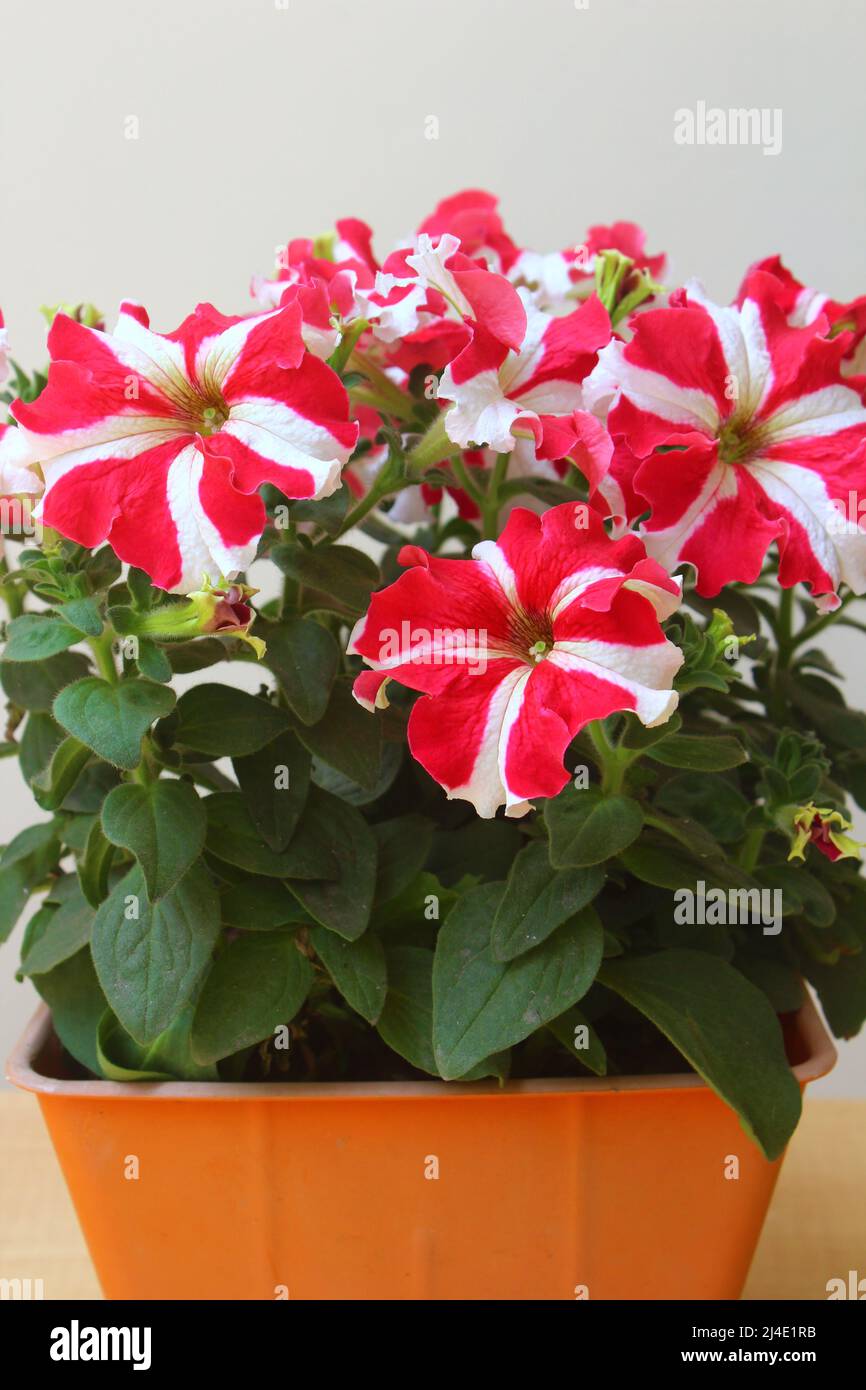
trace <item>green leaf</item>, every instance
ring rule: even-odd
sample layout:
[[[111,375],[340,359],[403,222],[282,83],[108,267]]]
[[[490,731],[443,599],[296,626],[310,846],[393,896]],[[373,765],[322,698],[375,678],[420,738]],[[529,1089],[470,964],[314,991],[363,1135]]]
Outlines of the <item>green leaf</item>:
[[[258,933],[237,937],[218,957],[206,979],[195,1010],[192,1037],[192,1054],[201,1063],[215,1062],[272,1035],[277,1026],[289,1023],[303,1005],[313,979],[312,967],[298,949],[293,936],[285,933]]]
[[[604,963],[598,979],[648,1018],[675,1045],[713,1090],[736,1111],[747,1134],[757,1142],[769,1160],[779,1157],[796,1125],[801,1111],[800,1092],[785,1055],[781,1030],[777,1017],[764,995],[727,962],[703,952],[681,949]]]
[[[224,924],[245,930],[270,931],[289,924],[306,923],[311,920],[289,889],[275,879],[244,875],[239,882],[228,887],[221,892],[222,918]]]
[[[310,937],[313,946],[340,993],[351,1007],[371,1024],[375,1024],[381,1015],[387,992],[387,976],[385,954],[381,941],[372,933],[368,933],[356,941],[346,941],[320,925],[311,930]]]
[[[435,1077],[439,1076],[433,1051],[432,1035],[433,999],[432,991],[433,952],[417,946],[396,946],[386,950],[388,988],[385,1004],[377,1024],[378,1031],[385,1043],[414,1067]]]
[[[22,775],[28,783],[47,767],[56,748],[63,740],[63,732],[48,713],[40,712],[33,712],[28,715],[20,743],[19,760]]]
[[[194,687],[181,696],[177,704],[178,724],[175,737],[176,743],[216,758],[221,756],[240,757],[257,752],[289,727],[289,720],[286,713],[267,701],[230,686],[215,684],[205,684]]]
[[[550,836],[550,862],[556,868],[587,867],[601,863],[617,854],[636,839],[643,827],[643,814],[637,802],[623,795],[605,796],[595,787],[578,791],[570,784],[564,791],[546,802],[545,817]]]
[[[30,893],[29,875],[26,863],[19,862],[7,868],[0,868],[0,943],[8,938],[18,921],[29,899]]]
[[[460,1078],[485,1057],[516,1044],[575,1004],[589,990],[602,960],[603,930],[593,908],[586,908],[530,952],[505,964],[496,960],[491,949],[491,925],[503,890],[500,884],[483,884],[467,892],[452,910],[438,935],[433,976],[433,1034],[435,1058],[441,1075],[447,1079]]]
[[[583,1065],[597,1075],[602,1076],[607,1075],[607,1054],[599,1035],[579,1007],[575,1006],[547,1024],[550,1031],[570,1054]]]
[[[101,1070],[106,1079],[123,1082],[168,1080],[217,1081],[220,1075],[214,1065],[201,1065],[193,1059],[191,1051],[191,1032],[194,1012],[191,1004],[187,1004],[168,1028],[148,1046],[139,1045],[122,1027],[110,1009],[105,1012],[98,1028],[97,1041]]]
[[[171,643],[164,650],[173,672],[177,674],[189,674],[221,662],[227,659],[228,653],[225,644],[217,638],[198,638],[192,641],[181,643]]]
[[[64,688],[54,702],[53,713],[59,724],[107,762],[128,770],[136,768],[141,760],[141,741],[151,724],[171,711],[175,702],[174,692],[153,682],[141,679],[112,684],[100,678],[88,677]]]
[[[369,922],[376,884],[377,856],[376,838],[360,812],[349,804],[312,787],[299,833],[310,837],[331,856],[330,881],[313,882],[291,881],[290,885],[298,900],[318,922],[347,940],[355,940],[363,934]]]
[[[747,755],[741,744],[730,735],[697,736],[678,734],[672,734],[647,749],[647,756],[666,766],[702,771],[722,771],[741,765],[747,761]]]
[[[296,828],[307,799],[310,781],[310,755],[290,732],[285,732],[255,753],[233,760],[233,767],[250,815],[261,836],[269,847],[278,852],[286,848]]]
[[[110,869],[115,856],[115,847],[104,835],[100,821],[95,819],[89,831],[83,856],[78,865],[78,877],[84,897],[93,908],[97,908],[108,895]]]
[[[142,676],[160,683],[166,683],[170,681],[172,676],[172,667],[167,655],[156,643],[146,638],[138,638],[138,655],[136,659],[136,663]]]
[[[340,662],[340,648],[331,633],[318,622],[301,618],[290,618],[278,624],[257,623],[255,633],[266,641],[267,649],[263,662],[277,677],[292,711],[304,725],[316,724],[324,715]]]
[[[98,1024],[96,1046],[99,1069],[104,1079],[118,1082],[161,1081],[173,1079],[170,1072],[151,1069],[143,1063],[148,1049],[139,1045],[123,1028],[111,1009],[106,1009]]]
[[[44,974],[82,949],[89,942],[94,918],[94,909],[80,890],[71,894],[52,915],[44,930],[24,957],[19,972],[25,976]]]
[[[194,865],[172,891],[155,905],[148,901],[142,869],[137,865],[119,883],[97,912],[93,927],[91,949],[102,989],[122,1025],[140,1043],[149,1043],[166,1029],[194,992],[208,966],[220,929],[219,898],[206,870],[200,864]]]
[[[736,953],[733,964],[752,983],[764,993],[776,1013],[794,1012],[800,1008],[804,1000],[804,988],[799,971],[792,965],[785,961],[754,953],[744,951]]]
[[[866,749],[866,714],[848,709],[838,691],[830,683],[819,678],[798,678],[788,674],[782,677],[783,688],[787,697],[819,734],[832,744],[854,749]]]
[[[692,818],[701,824],[721,843],[731,843],[740,840],[746,832],[745,820],[750,804],[731,783],[722,778],[707,778],[696,772],[683,772],[671,778],[660,788],[656,797],[656,805],[674,815]]]
[[[627,721],[621,741],[623,747],[635,750],[645,750],[662,739],[666,738],[679,731],[682,725],[682,717],[674,712],[664,724],[647,727],[633,714],[627,715]]]
[[[426,867],[448,886],[453,886],[466,876],[478,874],[479,866],[483,866],[485,878],[492,881],[506,878],[523,843],[523,837],[513,820],[485,820],[474,816],[457,830],[436,832]]]
[[[63,651],[81,640],[81,633],[55,615],[41,614],[25,614],[12,620],[8,626],[6,644],[3,653],[3,659],[12,662],[25,662],[40,661]]]
[[[0,869],[5,869],[13,865],[29,859],[34,855],[46,851],[51,852],[57,845],[57,826],[54,820],[35,824],[19,832],[8,844],[0,857]]]
[[[286,545],[275,546],[270,555],[283,572],[296,580],[304,587],[335,598],[344,606],[357,613],[363,612],[368,605],[371,592],[381,582],[378,567],[367,555],[350,546],[330,545],[311,549],[298,545]]]
[[[204,804],[207,815],[207,850],[217,858],[248,872],[274,878],[309,879],[325,879],[337,876],[338,866],[332,843],[320,837],[318,821],[310,815],[311,791],[304,816],[289,845],[284,851],[276,852],[262,841],[243,799],[238,793],[216,793],[206,798]]]
[[[403,763],[405,744],[389,741],[382,744],[382,756],[378,776],[372,786],[364,787],[317,758],[313,758],[311,774],[313,782],[324,790],[358,807],[368,805],[379,799],[393,785]]]
[[[761,883],[773,888],[782,888],[786,912],[803,913],[811,924],[822,929],[831,926],[836,917],[836,906],[831,895],[821,882],[804,867],[787,864],[761,865],[755,871],[755,876]]]
[[[391,820],[377,823],[372,827],[378,846],[375,899],[380,905],[389,902],[405,890],[425,864],[432,844],[433,823],[422,816],[410,813]]]
[[[312,754],[363,787],[371,788],[376,785],[382,759],[382,725],[380,720],[365,710],[353,699],[350,682],[341,680],[335,683],[326,713],[318,723],[310,727],[298,726],[296,730],[297,735]]]
[[[169,893],[201,854],[204,848],[207,820],[204,805],[188,782],[162,779],[148,784],[129,783],[119,786],[109,793],[102,808],[102,826],[106,837],[113,844],[134,854],[142,869],[150,902],[155,903]]]
[[[41,809],[54,811],[59,810],[79,780],[93,755],[89,747],[76,738],[71,736],[64,739],[56,748],[47,767],[31,779],[31,787],[34,797]]]
[[[507,962],[531,950],[547,938],[560,926],[594,899],[604,884],[605,874],[600,867],[557,870],[551,866],[546,841],[533,841],[526,845],[514,860],[504,895],[496,911],[491,937],[491,947],[494,958],[501,962]]]
[[[89,668],[87,658],[82,654],[66,651],[36,663],[8,662],[0,660],[0,682],[9,700],[19,708],[50,714],[55,697],[65,687],[87,672]]]
[[[346,516],[351,498],[351,490],[346,487],[342,487],[328,497],[317,500],[302,500],[294,502],[291,509],[292,521],[298,523],[313,523],[332,536],[338,533]]]
[[[60,609],[60,616],[81,634],[90,637],[97,637],[101,635],[103,630],[103,622],[99,606],[98,600],[92,597],[84,597],[70,600],[64,603]]]
[[[64,1047],[78,1062],[96,1076],[101,1075],[97,1052],[97,1031],[100,1020],[106,1008],[106,1001],[98,980],[89,949],[84,948],[65,960],[48,973],[32,976],[32,982],[51,1011],[53,1027]]]

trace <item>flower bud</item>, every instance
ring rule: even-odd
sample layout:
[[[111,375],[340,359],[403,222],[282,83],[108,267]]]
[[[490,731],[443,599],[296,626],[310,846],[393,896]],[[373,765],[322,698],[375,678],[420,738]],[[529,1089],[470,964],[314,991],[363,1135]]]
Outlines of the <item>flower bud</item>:
[[[813,802],[801,807],[788,808],[785,817],[788,832],[792,834],[792,846],[787,859],[804,859],[806,845],[812,844],[831,861],[847,857],[859,858],[862,844],[844,833],[852,828],[852,823],[838,812],[827,808],[817,808]]]
[[[75,321],[87,327],[104,330],[105,326],[104,317],[101,311],[91,303],[60,303],[53,306],[42,306],[40,310],[49,327],[53,324],[55,317],[61,313],[71,318]]]
[[[125,635],[129,633],[162,641],[182,641],[205,635],[218,634],[237,638],[251,645],[259,659],[265,654],[266,644],[260,639],[250,635],[249,630],[256,616],[247,600],[259,591],[248,586],[237,584],[218,589],[206,583],[201,590],[191,593],[181,602],[161,605],[141,614],[126,608],[116,613],[115,627]]]

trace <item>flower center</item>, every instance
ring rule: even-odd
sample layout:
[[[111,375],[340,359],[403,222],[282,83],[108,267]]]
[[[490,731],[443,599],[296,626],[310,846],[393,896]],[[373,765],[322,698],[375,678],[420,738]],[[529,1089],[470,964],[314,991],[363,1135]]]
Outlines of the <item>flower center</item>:
[[[734,416],[721,427],[718,436],[720,462],[727,464],[746,464],[759,453],[764,441],[764,432],[749,419],[738,419]]]
[[[200,433],[207,436],[220,432],[229,417],[229,410],[221,399],[218,404],[208,404],[201,411]]]
[[[529,665],[533,665],[545,659],[553,648],[554,638],[551,619],[547,613],[513,610],[509,625],[509,632],[511,643],[516,655]]]

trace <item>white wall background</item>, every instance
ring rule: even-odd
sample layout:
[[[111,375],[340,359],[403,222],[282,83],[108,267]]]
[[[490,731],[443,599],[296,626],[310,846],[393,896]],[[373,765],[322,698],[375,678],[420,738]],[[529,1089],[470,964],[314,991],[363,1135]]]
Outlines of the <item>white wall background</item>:
[[[803,279],[845,299],[866,288],[863,57],[866,46],[866,7],[856,0],[591,0],[379,0],[44,0],[4,5],[0,26],[0,298],[17,358],[34,366],[45,356],[39,304],[88,299],[111,314],[123,296],[144,301],[157,329],[170,330],[202,298],[229,312],[244,308],[250,273],[269,270],[277,243],[328,228],[338,216],[359,215],[375,225],[380,251],[415,225],[440,197],[470,184],[499,191],[514,238],[543,250],[580,242],[589,223],[628,217],[646,224],[651,250],[667,249],[676,279],[699,275],[715,296],[730,298],[747,264],[779,250]],[[755,107],[782,110],[782,147],[774,158],[750,146],[680,146],[673,141],[674,111],[700,102],[724,108]],[[0,841],[31,818],[30,801],[9,761],[0,763]],[[11,985],[12,953],[0,984],[0,1052],[5,1052],[30,1007],[29,988]],[[866,1093],[866,1044],[853,1044],[825,1091]],[[849,638],[833,645],[857,695],[866,667],[863,649]],[[439,120],[438,140],[426,139],[431,115]]]

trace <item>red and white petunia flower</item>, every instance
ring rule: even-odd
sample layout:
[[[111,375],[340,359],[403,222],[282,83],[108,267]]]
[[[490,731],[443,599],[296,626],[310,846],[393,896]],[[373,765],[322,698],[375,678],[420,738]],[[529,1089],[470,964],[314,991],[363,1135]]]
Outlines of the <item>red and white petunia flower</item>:
[[[541,446],[544,430],[542,417],[569,416],[583,408],[582,383],[595,365],[598,351],[610,340],[610,317],[595,294],[570,314],[558,318],[536,309],[525,290],[520,292],[526,309],[526,331],[517,351],[510,350],[480,327],[469,345],[444,371],[438,388],[438,400],[453,403],[444,420],[448,437],[462,448],[487,444],[500,454],[515,449],[517,433],[531,434]]]
[[[22,431],[14,426],[0,424],[0,497],[27,495],[31,497],[39,497],[44,490],[44,481],[33,468],[32,451]]]
[[[361,316],[366,306],[365,292],[373,287],[378,266],[372,251],[370,228],[358,219],[342,219],[336,223],[336,235],[321,247],[307,238],[293,240],[280,252],[274,279],[255,275],[251,283],[251,294],[263,309],[272,309],[296,301],[301,305],[303,339],[309,351],[326,360],[340,342],[342,327]],[[319,253],[327,249],[331,256]]]
[[[107,540],[120,558],[145,570],[159,587],[180,593],[199,588],[203,575],[215,583],[242,570],[252,561],[267,517],[257,488],[269,481],[290,498],[319,498],[335,492],[357,439],[358,425],[350,422],[348,396],[335,372],[305,351],[297,303],[260,316],[232,319],[203,304],[169,336],[152,332],[142,307],[125,303],[113,335],[89,328],[59,314],[47,339],[52,359],[47,386],[34,403],[14,402],[12,409],[33,461],[41,466],[47,484],[40,512],[44,523],[88,548]]]
[[[418,228],[418,235],[425,234],[431,238],[439,238],[447,233],[457,238],[464,254],[473,258],[482,257],[494,271],[508,275],[521,253],[505,230],[498,208],[498,198],[482,190],[464,190],[464,191],[442,200]]]
[[[649,553],[670,569],[685,561],[696,568],[698,593],[713,597],[726,583],[755,581],[771,543],[778,542],[782,587],[807,582],[823,608],[834,607],[841,582],[860,594],[866,587],[866,474],[866,414],[856,379],[842,377],[841,363],[849,344],[844,332],[830,342],[823,314],[804,327],[792,327],[779,303],[776,279],[756,272],[741,305],[717,307],[695,289],[673,296],[670,307],[638,315],[630,342],[611,342],[585,387],[588,405],[600,410],[609,402],[608,427],[617,444],[613,474],[620,487],[619,505],[633,510],[629,518],[652,509],[642,533]]]
[[[375,290],[366,295],[366,316],[371,320],[374,335],[385,344],[396,344],[426,330],[428,350],[431,328],[444,333],[452,356],[468,343],[476,326],[480,326],[492,339],[506,347],[518,348],[525,334],[526,318],[523,305],[513,286],[503,276],[491,270],[486,263],[463,254],[458,237],[445,233],[436,238],[421,232],[413,245],[390,254],[376,278]],[[434,364],[437,353],[425,359]]]
[[[741,305],[748,296],[754,276],[771,275],[778,283],[777,301],[787,316],[789,324],[797,328],[811,325],[822,314],[829,324],[829,336],[834,337],[843,330],[851,335],[845,359],[850,362],[866,337],[866,294],[846,303],[834,300],[822,291],[806,286],[795,277],[778,256],[772,256],[756,263],[748,270],[739,289],[736,302]]]
[[[559,252],[541,253],[530,250],[523,250],[507,269],[508,276],[515,284],[529,289],[538,307],[555,314],[568,312],[593,289],[596,257],[604,250],[617,250],[632,260],[636,270],[644,270],[656,281],[663,277],[666,264],[666,255],[649,256],[645,250],[645,231],[635,223],[620,221],[607,226],[597,225],[591,227],[584,241]]]
[[[414,545],[403,548],[398,559],[409,571],[372,598],[369,611],[353,631],[349,650],[361,655],[372,669],[359,675],[354,696],[370,710],[387,705],[386,682],[391,679],[422,694],[409,715],[408,736],[411,752],[450,796],[471,801],[480,815],[490,818],[503,803],[509,816],[525,815],[533,798],[557,795],[568,778],[562,759],[571,740],[590,721],[629,709],[647,726],[665,722],[678,704],[672,683],[683,653],[664,637],[659,623],[679,606],[680,587],[646,552],[636,535],[612,542],[600,517],[577,503],[552,507],[541,517],[525,509],[515,509],[498,541],[480,541],[469,560],[433,557]]]

